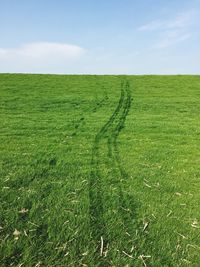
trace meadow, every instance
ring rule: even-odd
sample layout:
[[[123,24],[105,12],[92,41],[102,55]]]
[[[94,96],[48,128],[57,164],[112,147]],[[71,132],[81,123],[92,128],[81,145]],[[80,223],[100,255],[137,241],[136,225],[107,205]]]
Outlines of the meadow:
[[[95,266],[137,267],[200,266],[200,109],[200,76],[140,76],[54,75],[0,74],[0,81],[0,249],[0,266],[37,267],[82,266],[97,267]]]

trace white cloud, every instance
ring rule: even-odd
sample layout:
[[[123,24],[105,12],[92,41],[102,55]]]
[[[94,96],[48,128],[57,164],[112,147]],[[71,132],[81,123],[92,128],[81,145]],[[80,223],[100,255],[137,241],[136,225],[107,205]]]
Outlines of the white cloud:
[[[163,22],[159,20],[154,20],[156,21],[152,21],[139,27],[138,30],[139,31],[151,31],[158,30],[163,28]]]
[[[183,28],[188,26],[192,24],[192,20],[194,15],[195,15],[195,11],[191,10],[193,11],[188,11],[184,13],[178,14],[174,19],[170,20],[167,22],[166,23],[166,28],[170,29],[179,28]]]
[[[163,34],[163,37],[158,41],[157,42],[154,46],[154,48],[165,48],[175,44],[179,43],[188,39],[189,39],[190,35],[190,33],[182,33],[175,31],[168,31],[170,32],[166,32],[164,36]]]
[[[166,48],[173,45],[184,41],[190,38],[192,31],[191,32],[191,27],[194,23],[194,19],[197,15],[197,11],[192,9],[178,14],[173,18],[167,19],[161,19],[152,21],[138,28],[139,31],[144,32],[154,32],[155,35],[156,33],[156,40],[154,46],[153,44],[153,48]]]
[[[68,67],[76,61],[83,55],[85,54],[85,50],[79,46],[67,44],[46,42],[35,42],[33,43],[28,43],[16,48],[12,48],[6,49],[0,48],[0,72],[49,72],[53,71],[57,72],[59,68],[64,70],[67,66]]]
[[[177,14],[175,17],[175,18],[155,20],[143,25],[138,28],[139,31],[156,31],[174,29],[183,28],[188,26],[191,25],[194,15],[195,17],[196,11],[194,10],[190,10]]]

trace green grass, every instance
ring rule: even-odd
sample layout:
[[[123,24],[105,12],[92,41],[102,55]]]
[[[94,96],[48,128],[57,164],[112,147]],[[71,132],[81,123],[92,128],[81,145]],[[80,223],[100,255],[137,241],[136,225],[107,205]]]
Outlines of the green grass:
[[[0,139],[0,266],[49,266],[88,266],[93,267],[120,266],[163,266],[192,266],[199,267],[200,257],[200,91],[200,76],[67,76],[45,75],[16,75],[0,74],[0,80],[1,124]]]

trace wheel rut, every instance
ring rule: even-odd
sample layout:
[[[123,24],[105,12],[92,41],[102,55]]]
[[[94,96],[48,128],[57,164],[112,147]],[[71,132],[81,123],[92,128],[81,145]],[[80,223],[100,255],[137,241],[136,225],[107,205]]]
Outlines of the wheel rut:
[[[89,198],[90,204],[89,208],[90,224],[91,235],[96,253],[96,258],[98,259],[104,255],[104,257],[109,241],[115,237],[109,232],[109,222],[106,213],[110,204],[112,205],[111,209],[115,210],[115,217],[118,218],[122,225],[125,227],[128,216],[124,216],[124,210],[131,208],[127,206],[123,192],[123,180],[126,180],[128,177],[121,163],[117,139],[124,125],[131,106],[131,102],[130,85],[128,81],[124,80],[121,84],[121,95],[117,106],[113,113],[105,125],[100,129],[95,138],[92,150],[91,169],[89,184]],[[112,196],[112,188],[116,189],[116,193]],[[103,266],[106,266],[105,261]],[[102,240],[103,242],[103,248],[102,245]]]

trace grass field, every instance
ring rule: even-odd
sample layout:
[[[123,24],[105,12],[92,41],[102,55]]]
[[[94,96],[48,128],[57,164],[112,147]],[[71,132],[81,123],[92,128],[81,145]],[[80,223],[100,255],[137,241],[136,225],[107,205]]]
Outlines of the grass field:
[[[0,74],[1,127],[0,142],[0,266],[40,267],[45,266],[88,266],[93,267],[120,266],[150,266],[154,267],[179,266],[200,266],[200,76],[67,76],[45,75],[16,75]]]

